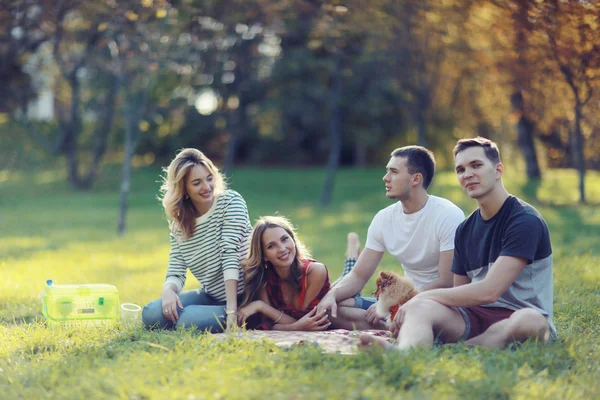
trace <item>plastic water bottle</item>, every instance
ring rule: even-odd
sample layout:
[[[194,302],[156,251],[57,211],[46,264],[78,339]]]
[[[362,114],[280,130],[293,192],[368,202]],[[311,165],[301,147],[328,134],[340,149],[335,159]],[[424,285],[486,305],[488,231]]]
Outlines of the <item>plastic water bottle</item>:
[[[46,288],[49,287],[53,286],[53,280],[49,279],[45,281],[47,285],[44,289],[41,295],[42,307],[42,313],[45,317],[46,316],[48,315],[47,306],[47,302],[45,301],[46,297]]]

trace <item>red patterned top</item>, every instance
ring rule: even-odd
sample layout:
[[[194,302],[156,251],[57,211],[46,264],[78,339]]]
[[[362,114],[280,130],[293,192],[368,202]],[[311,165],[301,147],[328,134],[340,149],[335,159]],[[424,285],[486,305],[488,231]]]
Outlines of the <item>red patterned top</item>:
[[[307,290],[308,282],[308,271],[311,264],[316,260],[302,260],[301,273],[301,290],[298,296],[298,305],[286,304],[281,289],[281,279],[272,268],[267,271],[267,278],[266,289],[269,301],[271,306],[298,320],[300,319],[313,309],[329,291],[331,286],[328,274],[323,286],[315,298],[309,303],[305,309],[302,309]],[[271,330],[274,325],[272,321],[262,323],[255,329]]]

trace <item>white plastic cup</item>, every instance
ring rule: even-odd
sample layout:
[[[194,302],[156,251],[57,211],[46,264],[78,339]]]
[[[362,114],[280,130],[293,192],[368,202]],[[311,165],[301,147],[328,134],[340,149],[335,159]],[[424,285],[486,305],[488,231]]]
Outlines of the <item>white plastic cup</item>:
[[[139,305],[132,303],[122,303],[121,306],[122,313],[121,314],[121,321],[125,327],[132,327],[140,324],[141,320],[141,308]]]

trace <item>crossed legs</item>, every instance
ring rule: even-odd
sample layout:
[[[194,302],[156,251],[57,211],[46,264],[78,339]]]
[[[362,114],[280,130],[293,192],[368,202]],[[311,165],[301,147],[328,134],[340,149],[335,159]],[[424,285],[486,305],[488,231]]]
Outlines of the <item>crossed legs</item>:
[[[445,343],[455,343],[463,338],[466,328],[466,324],[461,314],[457,309],[445,306],[432,300],[416,300],[413,302],[407,303],[404,310],[404,320],[398,336],[398,344],[396,348],[402,350],[421,345],[432,346],[436,337]],[[528,308],[516,311],[508,318],[493,324],[483,333],[466,341],[466,345],[475,345],[493,348],[505,348],[511,343],[517,341],[524,341],[531,338],[545,342],[549,337],[549,329],[546,319],[536,310]],[[360,338],[359,346],[366,347],[377,345],[386,348],[392,347],[387,341],[364,333]]]
[[[549,338],[550,334],[548,323],[541,313],[531,308],[525,308],[515,312],[507,319],[498,322],[492,325],[484,332],[480,335],[467,340],[464,344],[481,346],[491,348],[505,348],[511,343],[516,342],[520,342],[531,339],[543,342],[547,342]]]

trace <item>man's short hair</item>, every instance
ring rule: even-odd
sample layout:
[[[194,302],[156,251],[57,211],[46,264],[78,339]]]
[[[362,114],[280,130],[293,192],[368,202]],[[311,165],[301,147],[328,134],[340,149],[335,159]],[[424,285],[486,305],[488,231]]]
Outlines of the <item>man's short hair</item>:
[[[423,178],[423,187],[427,190],[431,183],[435,172],[435,158],[433,153],[429,150],[421,146],[411,145],[413,146],[407,146],[395,149],[391,154],[392,157],[403,157],[407,159],[407,167],[410,174],[420,173]]]
[[[455,146],[453,152],[455,158],[458,153],[463,151],[468,148],[475,147],[480,147],[484,149],[484,153],[489,160],[496,165],[501,162],[500,157],[499,151],[498,147],[496,143],[486,138],[482,137],[472,138],[460,139]]]

